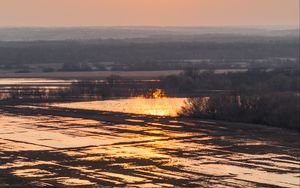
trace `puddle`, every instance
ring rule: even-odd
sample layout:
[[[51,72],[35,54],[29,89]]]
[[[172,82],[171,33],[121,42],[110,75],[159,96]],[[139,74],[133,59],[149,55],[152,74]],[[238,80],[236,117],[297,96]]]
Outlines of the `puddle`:
[[[67,178],[62,178],[58,179],[58,181],[57,182],[66,186],[84,186],[93,185],[95,184],[87,180],[84,180],[72,178],[65,177]]]

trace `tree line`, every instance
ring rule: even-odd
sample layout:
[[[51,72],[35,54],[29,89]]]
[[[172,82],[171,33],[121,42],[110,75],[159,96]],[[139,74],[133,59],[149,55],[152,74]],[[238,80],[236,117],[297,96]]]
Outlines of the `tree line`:
[[[198,59],[225,60],[229,61],[249,59],[263,59],[283,57],[284,58],[294,58],[299,59],[299,40],[290,41],[290,40],[243,42],[226,42],[222,43],[214,42],[162,42],[148,43],[128,42],[120,40],[107,41],[49,41],[17,42],[0,42],[0,64],[4,65],[25,64],[78,64],[85,63],[110,62],[130,64],[149,63],[160,60],[168,60],[172,62],[172,60]]]
[[[222,74],[216,74],[211,71],[202,72],[199,70],[192,69],[188,69],[179,75],[174,75],[168,76],[161,78],[160,87],[165,89],[168,94],[179,93],[198,93],[202,91],[214,90],[217,91],[229,91],[233,94],[257,94],[273,92],[284,92],[288,91],[295,92],[299,92],[300,74],[300,69],[280,69],[271,71],[255,69],[245,72],[241,72]]]
[[[274,94],[252,95],[231,96],[227,95],[211,95],[207,97],[190,98],[182,109],[181,114],[183,116],[208,119],[212,119],[229,121],[236,122],[242,122],[266,125],[280,127],[300,131],[300,95],[293,93],[272,93]]]

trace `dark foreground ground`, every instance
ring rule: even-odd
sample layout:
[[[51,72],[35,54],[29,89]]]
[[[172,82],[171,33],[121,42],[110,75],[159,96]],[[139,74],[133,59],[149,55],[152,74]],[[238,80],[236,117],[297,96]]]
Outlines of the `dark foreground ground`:
[[[299,150],[300,140],[299,133],[281,129],[262,126],[187,119],[161,117],[93,111],[74,110],[57,108],[31,108],[24,106],[13,106],[1,105],[0,110],[0,187],[104,187],[171,187],[175,186],[182,187],[299,187],[300,168],[299,164],[300,148]]]

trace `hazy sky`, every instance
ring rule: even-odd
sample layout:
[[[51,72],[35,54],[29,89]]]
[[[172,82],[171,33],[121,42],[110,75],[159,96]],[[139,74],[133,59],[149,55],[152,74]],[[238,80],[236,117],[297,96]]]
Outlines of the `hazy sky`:
[[[0,26],[115,26],[146,25],[171,26],[236,26],[245,25],[249,26],[254,25],[299,25],[299,0],[0,0]]]

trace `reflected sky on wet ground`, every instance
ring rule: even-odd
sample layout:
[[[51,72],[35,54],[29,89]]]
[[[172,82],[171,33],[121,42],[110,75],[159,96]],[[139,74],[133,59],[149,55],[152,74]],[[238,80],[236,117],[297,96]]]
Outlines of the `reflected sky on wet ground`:
[[[91,111],[68,109],[50,109],[36,108],[28,112],[27,106],[16,108],[1,108],[0,117],[0,187],[21,187],[25,185],[43,187],[51,186],[56,187],[63,187],[82,186],[87,187],[106,186],[167,187],[271,187],[299,187],[299,177],[300,173],[299,160],[299,134],[290,131],[268,127],[185,119],[168,117],[162,117]]]

